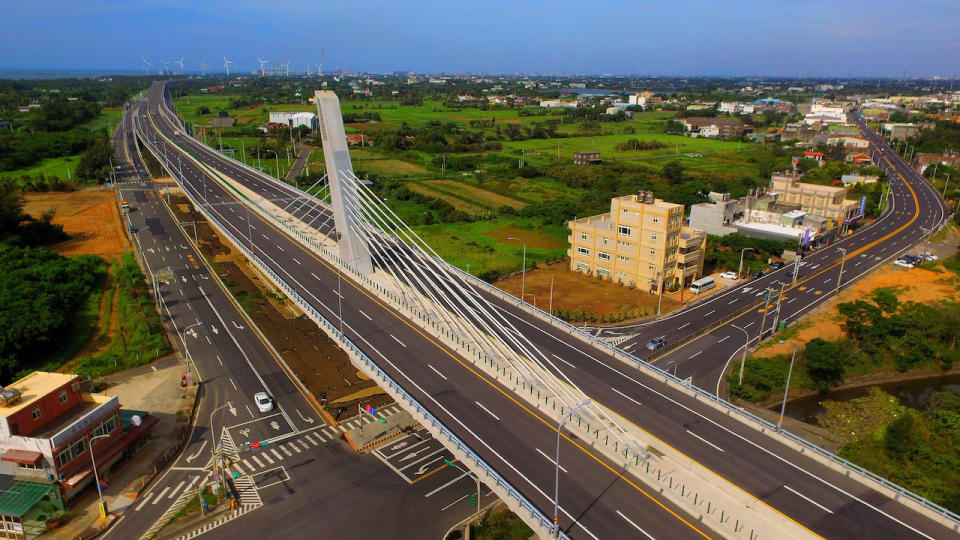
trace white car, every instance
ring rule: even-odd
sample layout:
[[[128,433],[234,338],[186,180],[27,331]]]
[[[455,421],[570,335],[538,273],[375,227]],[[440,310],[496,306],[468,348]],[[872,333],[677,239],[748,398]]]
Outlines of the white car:
[[[254,395],[254,400],[260,412],[264,413],[272,411],[274,407],[274,403],[272,398],[265,392],[260,392]]]
[[[923,258],[925,261],[930,262],[936,261],[938,260],[938,256],[928,252],[922,252],[924,253],[919,253],[918,256]]]
[[[728,271],[729,272],[725,272],[721,273],[719,277],[726,279],[734,280],[738,279],[738,275],[734,272]]]
[[[893,264],[900,267],[905,268],[911,269],[915,266],[909,262],[906,261],[901,259],[896,259]]]

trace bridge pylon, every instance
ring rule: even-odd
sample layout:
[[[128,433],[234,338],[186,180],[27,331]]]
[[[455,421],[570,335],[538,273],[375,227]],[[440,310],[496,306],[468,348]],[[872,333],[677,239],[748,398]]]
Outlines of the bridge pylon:
[[[331,198],[335,229],[338,236],[339,255],[343,262],[355,268],[363,274],[372,274],[373,268],[370,253],[364,241],[355,230],[354,214],[346,209],[359,207],[357,188],[352,178],[353,170],[348,148],[339,100],[336,94],[329,90],[316,90],[315,95],[319,118],[319,125]]]

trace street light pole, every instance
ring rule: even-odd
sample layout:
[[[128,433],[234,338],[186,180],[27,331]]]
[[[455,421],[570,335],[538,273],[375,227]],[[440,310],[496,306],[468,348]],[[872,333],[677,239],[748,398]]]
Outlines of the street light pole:
[[[676,361],[674,360],[672,360],[667,363],[667,366],[670,366],[672,363],[673,365],[673,375],[676,379]]]
[[[731,324],[731,326],[740,330],[745,334],[745,344],[743,348],[743,352],[739,372],[738,384],[742,385],[745,363],[746,355],[750,340],[748,332],[743,328],[736,325]]]
[[[184,345],[185,357],[186,362],[187,361],[188,365],[186,366],[189,373],[189,364],[189,363],[193,363],[192,355],[191,355],[185,338],[187,333],[191,328],[202,325],[201,321],[188,326],[182,331],[181,335],[181,339]]]
[[[844,267],[846,253],[846,249],[842,248],[838,248],[842,255],[840,269],[838,276],[837,282],[836,293],[839,294],[840,287],[842,275]]]
[[[465,475],[474,477],[476,481],[477,489],[476,511],[476,515],[479,516],[480,512],[480,497],[481,497],[479,476],[463,468],[458,465],[453,461],[444,459],[444,463],[449,467],[453,467],[456,468],[464,473]]]
[[[96,466],[93,450],[93,442],[99,439],[109,437],[111,434],[103,434],[96,436],[90,438],[88,434],[88,443],[90,455],[94,476],[94,482],[97,490],[99,501],[99,509],[101,517],[106,517],[107,510],[103,500],[102,493],[99,482],[99,477]]]
[[[217,460],[215,432],[213,428],[213,417],[214,413],[223,408],[228,408],[236,416],[236,411],[229,400],[226,403],[212,410],[209,417],[209,421],[211,436],[211,454],[215,468]],[[223,472],[221,466],[221,480],[223,480]]]
[[[657,274],[658,297],[657,310],[656,314],[658,318],[661,314],[661,310],[664,286],[663,288],[663,268],[661,267]]]
[[[525,272],[526,266],[525,262],[526,246],[525,241],[521,239],[514,237],[508,237],[508,240],[520,241],[523,246],[523,259],[522,266],[523,264],[522,272],[521,295],[521,300],[524,301],[525,293]]]
[[[559,456],[561,432],[568,416],[571,416],[584,406],[588,405],[591,401],[588,399],[583,402],[573,407],[567,415],[562,415],[558,425],[556,445],[555,466],[555,485],[554,508],[554,520],[553,531],[555,536],[559,537],[559,484]]]
[[[777,431],[779,434],[782,430],[782,426],[785,410],[786,403],[792,371],[796,355],[797,347],[796,343],[790,341],[789,343],[793,346],[793,350],[787,376],[785,390],[779,418],[777,426]],[[780,341],[781,344],[788,342],[786,341]]]
[[[742,275],[743,271],[743,263],[744,255],[746,251],[755,251],[755,249],[750,247],[749,247],[741,249],[741,253],[740,260],[738,270],[738,279],[740,279]]]

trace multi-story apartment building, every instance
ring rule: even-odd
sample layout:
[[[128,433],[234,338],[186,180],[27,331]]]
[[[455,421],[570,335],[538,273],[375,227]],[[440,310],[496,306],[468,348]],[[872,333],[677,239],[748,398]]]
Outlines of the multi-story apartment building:
[[[795,173],[788,175],[772,175],[771,182],[767,193],[779,195],[778,201],[785,203],[799,203],[801,211],[831,220],[835,225],[850,221],[859,216],[860,203],[855,200],[846,200],[846,188],[838,186],[829,186],[799,182],[799,176]]]
[[[0,493],[0,518],[6,531],[14,530],[18,533],[11,536],[0,534],[0,538],[22,538],[30,536],[31,528],[43,527],[32,522],[40,515],[51,513],[41,510],[50,503],[62,510],[62,500],[69,499],[94,481],[93,460],[101,474],[131,449],[159,420],[146,412],[125,417],[116,396],[82,392],[79,376],[71,374],[34,372],[8,386],[0,392],[0,485],[5,492]],[[29,494],[28,500],[8,495],[13,492]]]
[[[700,276],[703,266],[703,253],[706,243],[706,233],[683,226],[684,206],[655,199],[652,192],[642,191],[636,194],[612,198],[609,213],[570,221],[570,270],[594,274],[620,284],[655,290],[658,283],[690,283]]]

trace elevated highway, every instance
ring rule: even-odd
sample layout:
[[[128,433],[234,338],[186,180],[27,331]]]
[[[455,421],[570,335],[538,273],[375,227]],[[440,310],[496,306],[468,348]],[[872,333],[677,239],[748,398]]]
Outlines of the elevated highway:
[[[218,172],[266,199],[281,201],[301,196],[300,192],[216,152],[188,136],[175,119],[162,85],[151,90],[149,108],[139,119],[143,135],[159,154],[180,155],[178,179],[195,199],[203,202],[219,224],[244,243],[329,321],[338,319],[338,294],[343,294],[343,335],[361,349],[547,516],[552,514],[556,425],[511,395],[511,391],[472,368],[470,362],[430,337],[346,277],[338,288],[338,273],[291,235],[246,209],[243,198],[223,187]],[[929,515],[895,500],[859,479],[856,473],[800,453],[788,438],[769,436],[769,426],[742,421],[733,410],[706,400],[635,359],[633,366],[596,343],[570,336],[571,330],[503,297],[487,294],[543,350],[563,361],[564,372],[592,398],[659,441],[714,473],[725,489],[751,499],[811,534],[827,537],[895,536],[935,538],[949,530]],[[565,433],[561,441],[560,526],[571,537],[617,538],[638,529],[653,537],[717,536],[717,532],[685,516],[684,512],[622,471],[621,467]],[[932,223],[923,195],[917,196],[916,178],[904,177],[902,190],[892,196],[904,198],[902,219],[876,225],[876,239],[848,250],[859,255],[890,239],[884,236],[910,234],[916,222]],[[326,210],[316,203],[299,207],[294,217],[322,228],[324,221],[312,219]],[[685,324],[668,318],[657,324],[674,325],[679,333]],[[824,250],[824,264],[835,263]],[[714,350],[700,356],[716,359]],[[728,310],[738,309],[731,301]]]

